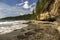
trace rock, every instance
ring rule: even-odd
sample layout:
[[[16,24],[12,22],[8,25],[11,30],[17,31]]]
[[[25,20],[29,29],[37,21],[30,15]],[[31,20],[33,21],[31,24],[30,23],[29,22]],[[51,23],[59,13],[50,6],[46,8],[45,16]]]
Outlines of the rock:
[[[48,12],[44,12],[46,13],[40,14],[40,20],[48,20],[49,18]]]
[[[57,25],[58,27],[58,23],[54,22],[44,22],[40,21],[36,21],[34,22],[29,24],[29,26],[23,28],[18,30],[13,31],[13,32],[2,35],[0,35],[0,39],[3,40],[60,40],[59,37],[60,39],[60,34],[58,30],[56,29],[57,27],[58,29]],[[55,25],[56,27],[55,29]]]
[[[51,0],[51,1],[47,8],[44,12],[40,13],[40,15],[37,15],[37,20],[51,20],[49,19],[54,20],[55,20],[58,15],[59,15],[58,12],[58,8],[59,0],[52,0],[54,1]],[[48,10],[47,11],[47,9],[48,9]]]
[[[31,31],[35,31],[33,32],[29,31],[31,32],[27,33],[28,35],[22,36],[25,38],[21,39],[21,37],[17,38],[20,40],[59,40],[60,36],[59,38],[60,35],[58,30],[54,28],[50,25],[46,24],[48,25],[44,24],[39,24],[41,25],[34,24],[30,24],[28,28],[26,29],[30,28],[34,30]],[[31,34],[28,33],[33,33]]]
[[[57,29],[60,33],[60,25]]]

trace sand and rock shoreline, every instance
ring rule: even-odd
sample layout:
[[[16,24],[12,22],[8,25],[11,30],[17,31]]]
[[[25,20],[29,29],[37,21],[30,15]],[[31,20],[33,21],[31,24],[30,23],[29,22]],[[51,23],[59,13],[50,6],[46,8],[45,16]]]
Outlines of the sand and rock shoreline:
[[[60,38],[60,31],[58,22],[53,22],[43,21],[45,22],[41,21],[32,21],[32,23],[31,21],[27,27],[24,27],[20,29],[18,29],[6,34],[0,35],[0,40],[59,40]]]

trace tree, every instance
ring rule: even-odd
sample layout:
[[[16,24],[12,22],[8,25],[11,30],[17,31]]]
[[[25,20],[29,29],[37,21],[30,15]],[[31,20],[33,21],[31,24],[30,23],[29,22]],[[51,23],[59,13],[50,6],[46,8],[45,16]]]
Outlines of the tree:
[[[38,2],[36,4],[36,16],[39,12],[40,14],[40,1],[38,0]]]
[[[36,4],[36,14],[39,15],[41,13],[48,7],[50,0],[40,0],[42,1],[38,0]]]
[[[40,14],[48,10],[47,9],[47,8],[51,0],[38,0],[36,4],[36,16],[37,20],[41,20],[38,18],[40,18]]]
[[[35,19],[36,17],[35,10],[33,9],[31,17],[31,19]]]

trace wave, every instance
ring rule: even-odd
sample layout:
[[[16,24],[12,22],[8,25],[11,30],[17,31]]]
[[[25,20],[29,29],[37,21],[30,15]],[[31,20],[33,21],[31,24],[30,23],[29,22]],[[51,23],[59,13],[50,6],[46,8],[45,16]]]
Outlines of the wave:
[[[27,27],[28,25],[29,24],[24,24],[22,23],[27,23],[28,21],[23,20],[19,20],[17,21],[10,21],[0,22],[0,34],[3,34],[11,32],[14,30],[24,28],[22,27]]]

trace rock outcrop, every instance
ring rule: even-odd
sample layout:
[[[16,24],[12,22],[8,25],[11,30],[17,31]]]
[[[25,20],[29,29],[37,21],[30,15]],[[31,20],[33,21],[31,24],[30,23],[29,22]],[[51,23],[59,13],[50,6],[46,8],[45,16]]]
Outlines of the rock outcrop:
[[[47,20],[54,19],[59,15],[58,12],[58,5],[59,7],[58,3],[59,5],[59,0],[52,0],[54,1],[51,0],[47,8],[45,9],[47,10],[41,13],[37,16],[37,20]]]

